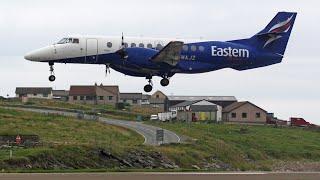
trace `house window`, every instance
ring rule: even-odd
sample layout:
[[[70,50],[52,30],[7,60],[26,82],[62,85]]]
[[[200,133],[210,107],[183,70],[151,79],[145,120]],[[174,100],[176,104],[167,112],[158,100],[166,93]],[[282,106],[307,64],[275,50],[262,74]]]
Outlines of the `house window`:
[[[260,113],[256,113],[256,118],[260,118],[261,116],[261,114]]]
[[[156,98],[159,99],[159,95],[156,95]]]
[[[99,96],[99,100],[104,100],[104,96]]]
[[[77,100],[77,96],[73,96],[73,100]]]
[[[43,94],[43,97],[48,97],[48,94]]]
[[[86,96],[86,100],[93,100],[93,96]]]
[[[37,94],[33,94],[33,96],[37,96]]]
[[[128,100],[124,99],[123,102],[126,103],[127,101]]]
[[[242,118],[247,118],[247,113],[242,113]]]
[[[80,96],[80,100],[84,100],[84,96]]]
[[[109,98],[110,102],[113,98],[113,96],[108,96],[108,100]]]
[[[231,117],[234,118],[236,118],[236,113],[231,113]]]
[[[138,101],[136,100],[131,101],[134,103],[132,104],[137,104]]]

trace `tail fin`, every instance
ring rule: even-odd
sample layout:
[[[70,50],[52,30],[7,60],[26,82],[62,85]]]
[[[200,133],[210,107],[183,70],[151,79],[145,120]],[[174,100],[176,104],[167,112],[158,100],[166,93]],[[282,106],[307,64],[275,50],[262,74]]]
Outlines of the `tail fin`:
[[[241,40],[239,41],[244,43],[248,43],[258,49],[270,52],[281,55],[283,56],[290,36],[295,20],[297,13],[291,12],[279,12],[264,29],[249,39],[245,40]]]

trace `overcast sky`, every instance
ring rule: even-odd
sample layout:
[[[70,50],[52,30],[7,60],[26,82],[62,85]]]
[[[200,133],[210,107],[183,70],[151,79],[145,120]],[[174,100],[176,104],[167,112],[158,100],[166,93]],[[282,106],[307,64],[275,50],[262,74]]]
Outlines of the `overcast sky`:
[[[120,92],[142,92],[146,79],[127,76],[114,71],[105,78],[104,66],[94,65],[71,65],[55,64],[56,82],[52,83],[48,82],[49,68],[46,63],[29,62],[23,59],[23,55],[27,52],[55,42],[67,35],[73,34],[92,35],[121,35],[122,31],[127,36],[197,38],[201,37],[214,40],[230,40],[250,37],[265,27],[278,11],[296,11],[298,15],[285,56],[281,64],[241,72],[229,69],[194,75],[175,75],[171,80],[169,87],[164,88],[159,85],[159,78],[154,78],[154,90],[158,89],[169,95],[234,95],[240,100],[248,100],[283,119],[295,116],[303,117],[312,122],[320,124],[319,110],[320,106],[320,69],[319,47],[320,19],[319,2],[315,0],[302,1],[298,0],[270,0],[266,1],[248,0],[228,0],[224,1],[204,0],[156,0],[117,1],[97,0],[84,1],[76,0],[72,1],[58,0],[53,1],[33,0],[16,1],[10,0],[1,0],[0,13],[0,83],[0,96],[14,95],[15,86],[50,86],[56,89],[69,89],[69,85],[84,85],[97,83],[120,85]]]

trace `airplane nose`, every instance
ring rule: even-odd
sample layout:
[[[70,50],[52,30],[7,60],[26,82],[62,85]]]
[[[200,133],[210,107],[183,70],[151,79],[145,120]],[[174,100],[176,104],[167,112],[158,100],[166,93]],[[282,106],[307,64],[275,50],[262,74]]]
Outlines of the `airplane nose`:
[[[53,60],[53,47],[51,46],[46,46],[48,47],[41,48],[28,53],[24,56],[24,59],[32,61],[46,61]]]

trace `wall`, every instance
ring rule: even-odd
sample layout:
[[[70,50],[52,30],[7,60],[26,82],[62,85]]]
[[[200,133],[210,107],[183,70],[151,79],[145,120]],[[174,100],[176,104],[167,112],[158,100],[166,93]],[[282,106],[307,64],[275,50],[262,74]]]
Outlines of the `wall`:
[[[257,123],[266,123],[266,119],[267,115],[266,112],[249,103],[248,103],[244,105],[243,105],[236,109],[228,113],[224,113],[224,116],[225,120],[232,122],[238,122]],[[243,118],[242,116],[242,113],[247,113],[247,118]],[[260,113],[260,118],[256,118],[256,113]],[[232,117],[232,113],[236,113],[236,118],[234,118]]]

